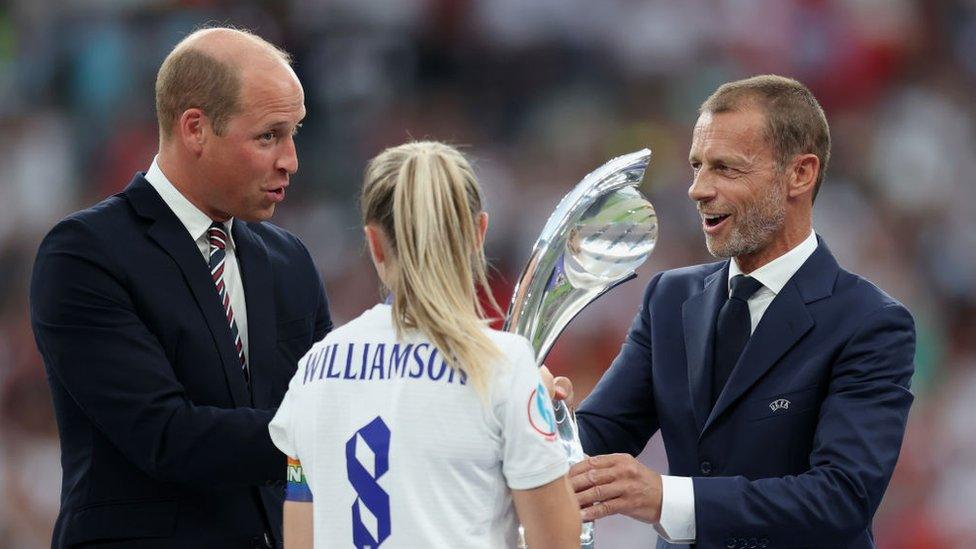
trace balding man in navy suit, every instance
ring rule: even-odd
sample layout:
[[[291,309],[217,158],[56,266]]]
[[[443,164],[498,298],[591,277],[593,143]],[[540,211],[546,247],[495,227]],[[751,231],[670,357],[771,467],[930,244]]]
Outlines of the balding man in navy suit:
[[[36,260],[31,287],[31,322],[45,363],[59,427],[63,472],[61,505],[52,547],[243,548],[279,546],[286,457],[273,446],[267,429],[300,357],[332,327],[322,282],[305,247],[294,235],[267,223],[298,165],[293,136],[305,114],[303,91],[285,53],[257,37],[241,31],[215,28],[195,32],[174,48],[159,70],[156,99],[160,130],[160,151],[146,173],[138,173],[124,191],[62,221],[43,240]]]

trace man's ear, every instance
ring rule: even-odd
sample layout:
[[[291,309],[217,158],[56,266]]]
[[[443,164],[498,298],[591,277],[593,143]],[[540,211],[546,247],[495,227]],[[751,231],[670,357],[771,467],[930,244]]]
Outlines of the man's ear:
[[[821,168],[819,158],[813,154],[804,154],[794,157],[788,193],[791,198],[803,195],[808,193],[812,194]]]
[[[198,108],[191,108],[182,113],[176,123],[175,132],[177,137],[183,144],[186,149],[198,155],[202,153],[203,148],[211,132],[211,127],[210,120],[202,110]]]

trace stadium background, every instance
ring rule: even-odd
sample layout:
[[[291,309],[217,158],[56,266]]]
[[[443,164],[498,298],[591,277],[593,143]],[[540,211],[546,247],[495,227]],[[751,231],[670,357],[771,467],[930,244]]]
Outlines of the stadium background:
[[[493,281],[504,304],[532,243],[558,199],[587,172],[613,156],[648,146],[655,152],[642,188],[659,211],[661,242],[639,277],[588,309],[569,329],[548,361],[555,372],[571,376],[585,394],[615,354],[633,314],[644,283],[655,271],[708,260],[693,206],[685,194],[691,177],[686,158],[697,105],[722,81],[770,71],[795,77],[810,85],[827,111],[834,139],[833,160],[815,211],[816,227],[844,266],[871,279],[910,307],[919,325],[915,402],[899,465],[874,525],[880,548],[976,547],[976,214],[976,101],[976,3],[972,0],[600,0],[303,0],[254,2],[114,0],[7,0],[0,9],[0,369],[0,547],[27,548],[47,545],[59,494],[58,442],[43,367],[35,349],[27,312],[27,283],[38,241],[59,218],[119,190],[151,161],[157,143],[152,91],[156,67],[173,44],[195,27],[212,21],[250,28],[294,54],[309,115],[298,139],[300,169],[273,221],[302,236],[322,271],[338,324],[347,321],[377,300],[377,282],[363,252],[355,196],[365,161],[384,147],[412,138],[435,138],[463,145],[476,161],[492,218],[487,250],[497,270]],[[620,518],[599,524],[602,547],[651,547],[651,527]],[[667,465],[657,436],[641,459],[659,469]]]

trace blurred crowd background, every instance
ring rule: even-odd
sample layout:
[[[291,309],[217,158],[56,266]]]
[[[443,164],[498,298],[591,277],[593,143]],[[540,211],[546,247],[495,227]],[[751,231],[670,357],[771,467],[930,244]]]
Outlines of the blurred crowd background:
[[[136,170],[146,170],[158,145],[152,89],[157,67],[170,48],[191,30],[208,23],[247,27],[291,52],[305,89],[308,117],[298,137],[300,169],[273,221],[303,237],[320,269],[339,325],[377,301],[378,284],[363,250],[356,198],[365,161],[385,147],[413,138],[433,138],[461,145],[475,161],[491,216],[488,245],[496,294],[504,305],[544,221],[562,195],[591,170],[614,156],[649,146],[654,156],[641,188],[659,211],[660,242],[638,278],[591,306],[569,327],[547,362],[555,372],[573,377],[581,394],[587,393],[618,350],[648,277],[659,270],[708,261],[697,216],[685,193],[691,179],[686,155],[698,104],[723,81],[771,71],[808,83],[826,110],[833,134],[833,160],[815,209],[815,226],[844,266],[865,276],[909,306],[918,324],[915,400],[900,462],[874,525],[881,548],[976,547],[976,183],[976,0],[268,0],[255,2],[116,0],[8,0],[0,6],[0,348],[0,547],[27,548],[46,546],[58,506],[60,474],[57,434],[44,372],[28,322],[27,288],[33,258],[42,235],[60,218],[124,188]],[[653,547],[653,531],[645,524],[610,518],[597,526],[603,548]],[[654,468],[667,468],[657,436],[641,457]]]

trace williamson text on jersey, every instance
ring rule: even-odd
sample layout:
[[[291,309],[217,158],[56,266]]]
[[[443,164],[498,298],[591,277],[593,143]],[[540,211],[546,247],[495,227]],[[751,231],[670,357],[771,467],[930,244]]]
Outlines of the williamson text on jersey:
[[[303,384],[317,381],[338,380],[367,381],[387,380],[396,378],[425,379],[447,383],[465,385],[467,380],[466,374],[449,366],[443,359],[437,349],[428,343],[410,344],[364,343],[330,344],[308,355],[304,363]]]

